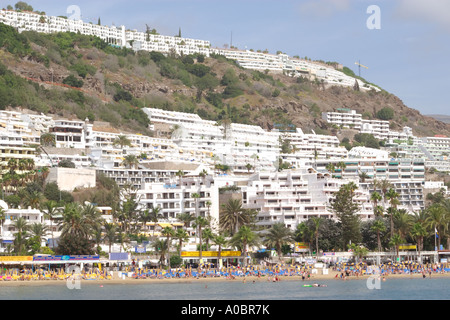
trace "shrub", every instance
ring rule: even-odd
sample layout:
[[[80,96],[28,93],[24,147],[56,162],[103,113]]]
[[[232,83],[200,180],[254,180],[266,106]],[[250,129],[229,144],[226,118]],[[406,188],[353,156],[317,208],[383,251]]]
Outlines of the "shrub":
[[[86,74],[95,75],[96,71],[96,68],[92,66],[81,63],[77,63],[70,67],[70,69],[76,72],[80,77],[84,78],[88,75]]]
[[[67,168],[75,168],[75,164],[72,161],[68,160],[63,160],[59,162],[58,167]]]
[[[13,27],[8,26],[4,24],[0,24],[0,48],[5,48],[9,52],[17,56],[22,57],[29,55],[31,52],[31,48],[27,38],[23,35],[18,33]]]
[[[272,97],[278,97],[280,94],[281,93],[279,89],[276,88],[272,93]]]
[[[388,107],[385,107],[383,108],[377,112],[377,118],[381,120],[390,120],[394,118],[394,111],[393,109]]]
[[[63,80],[63,84],[65,84],[72,87],[81,88],[84,84],[84,83],[81,79],[77,79],[74,75],[70,75]]]
[[[227,99],[236,97],[243,94],[244,93],[242,89],[235,85],[230,85],[226,87],[222,95],[224,99]]]

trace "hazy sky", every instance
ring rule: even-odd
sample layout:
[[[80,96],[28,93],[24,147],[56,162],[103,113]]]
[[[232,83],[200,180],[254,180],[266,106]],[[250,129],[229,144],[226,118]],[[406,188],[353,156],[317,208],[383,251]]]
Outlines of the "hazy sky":
[[[231,43],[240,49],[268,49],[271,54],[281,50],[291,56],[295,55],[320,60],[339,62],[359,73],[355,62],[359,61],[370,69],[361,69],[362,77],[398,96],[408,107],[416,109],[425,114],[450,114],[450,0],[238,0],[113,0],[107,1],[87,0],[28,0],[35,10],[45,11],[49,15],[70,15],[74,12],[66,12],[70,5],[78,5],[83,21],[97,23],[100,16],[102,24],[121,26],[145,32],[146,24],[165,35],[176,35],[181,27],[182,37],[209,40],[213,47],[222,47]],[[367,20],[380,23],[380,29],[368,29]],[[376,5],[380,10],[378,16],[374,16],[374,11],[366,12],[370,5]],[[5,7],[9,4],[14,5],[17,1],[0,1],[0,7]]]

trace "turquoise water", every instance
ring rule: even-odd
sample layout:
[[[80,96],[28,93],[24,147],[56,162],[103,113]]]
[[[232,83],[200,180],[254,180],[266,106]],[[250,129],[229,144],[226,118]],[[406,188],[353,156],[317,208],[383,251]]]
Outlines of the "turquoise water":
[[[214,301],[223,300],[448,300],[450,296],[450,278],[436,278],[390,279],[379,283],[379,289],[370,289],[366,280],[334,280],[320,281],[328,287],[303,287],[304,284],[312,284],[312,281],[291,281],[269,282],[264,280],[257,282],[228,281],[212,282],[203,282],[194,280],[188,283],[161,283],[155,282],[148,284],[110,284],[106,281],[101,285],[82,282],[80,289],[70,289],[64,285],[34,286],[0,286],[0,300],[155,300],[179,300],[183,301],[206,300]]]

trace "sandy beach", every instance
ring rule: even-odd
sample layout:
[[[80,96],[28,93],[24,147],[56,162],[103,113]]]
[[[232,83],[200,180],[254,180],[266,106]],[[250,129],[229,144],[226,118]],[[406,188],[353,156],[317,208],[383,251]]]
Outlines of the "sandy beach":
[[[196,278],[192,277],[188,278],[154,279],[138,279],[113,277],[113,279],[103,280],[81,280],[81,285],[133,285],[165,283],[203,283],[228,281],[248,283],[255,282],[262,282],[273,281],[264,275],[264,277],[248,276],[246,277],[237,277],[233,279],[227,279],[223,277],[202,277]],[[320,281],[326,280],[343,281],[366,280],[372,275],[354,276],[350,276],[343,279],[339,278],[340,272],[330,270],[328,274],[311,274],[310,279],[302,280],[302,276],[281,276],[279,281],[294,281],[303,282],[306,284],[320,283]],[[56,285],[67,286],[67,280],[32,280],[30,281],[0,281],[0,286],[41,286]],[[419,279],[424,277],[419,273],[414,273],[412,274],[389,274],[385,276],[385,280],[402,278]],[[430,278],[450,277],[450,273],[432,273]],[[427,273],[426,278],[430,277]]]

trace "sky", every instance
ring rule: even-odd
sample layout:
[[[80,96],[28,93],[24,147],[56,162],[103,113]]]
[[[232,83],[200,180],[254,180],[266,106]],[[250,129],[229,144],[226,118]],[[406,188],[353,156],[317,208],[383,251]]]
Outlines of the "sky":
[[[97,23],[99,17],[104,25],[124,25],[128,28],[144,32],[147,25],[164,35],[177,35],[180,29],[183,37],[206,40],[210,41],[212,46],[221,48],[230,44],[241,49],[267,50],[271,53],[281,51],[291,56],[308,57],[315,60],[336,61],[348,67],[358,74],[359,70],[355,62],[359,61],[369,69],[361,68],[361,76],[400,98],[408,107],[418,110],[423,114],[441,114],[450,115],[450,0],[126,0],[99,1],[95,0],[28,0],[35,10],[45,11],[47,15],[64,15],[70,17],[76,13],[72,8],[76,5],[83,21]],[[8,1],[0,0],[0,8],[16,4],[16,0]]]

